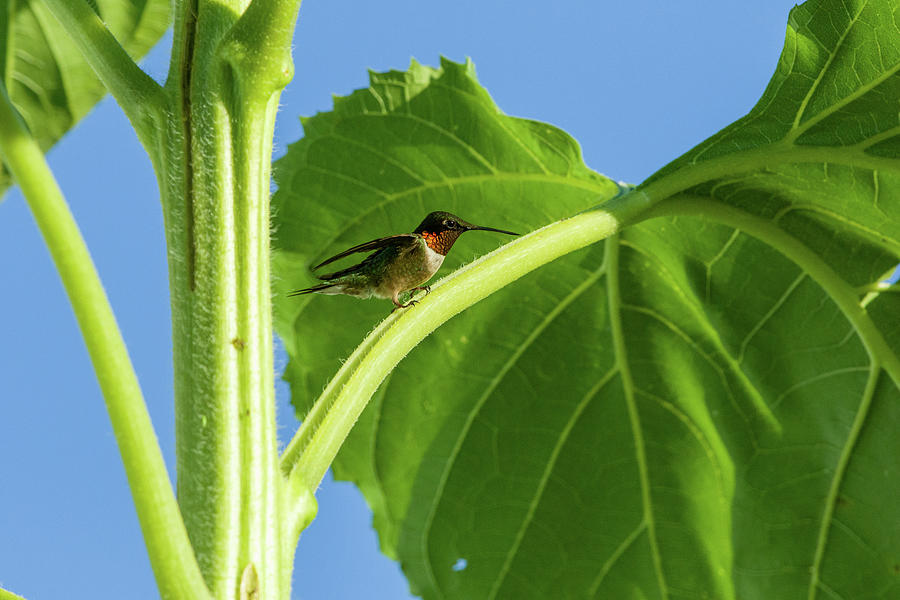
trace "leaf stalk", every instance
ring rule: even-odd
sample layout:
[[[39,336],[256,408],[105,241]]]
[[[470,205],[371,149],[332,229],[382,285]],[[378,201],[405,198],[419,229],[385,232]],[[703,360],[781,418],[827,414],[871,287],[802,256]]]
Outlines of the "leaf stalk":
[[[46,5],[70,35],[93,70],[118,103],[135,129],[139,139],[155,164],[159,159],[159,134],[166,120],[167,96],[162,87],[158,84],[136,64],[85,0],[45,0]]]
[[[0,84],[0,154],[23,192],[54,261],[78,322],[101,388],[123,462],[142,530],[161,596],[173,599],[202,599],[208,595],[169,480],[164,462],[136,376],[110,305],[82,236],[38,145],[26,130],[4,88]]]

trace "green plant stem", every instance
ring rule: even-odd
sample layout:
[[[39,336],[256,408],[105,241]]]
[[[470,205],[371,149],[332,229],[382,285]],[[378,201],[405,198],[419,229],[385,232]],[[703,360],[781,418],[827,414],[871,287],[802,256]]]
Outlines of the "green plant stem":
[[[622,226],[637,221],[649,205],[647,195],[633,192],[606,203],[603,209],[589,212],[549,225],[506,245],[451,274],[433,286],[431,293],[414,308],[392,315],[369,336],[346,362],[314,406],[312,417],[306,419],[282,458],[282,472],[290,472],[291,489],[315,490],[369,399],[386,376],[413,347],[448,319],[490,294],[531,271],[561,256],[601,240],[617,232]]]
[[[878,284],[871,284],[855,288],[858,294],[863,294],[896,293],[900,293],[900,284],[876,283]]]
[[[70,35],[88,63],[119,104],[134,127],[141,142],[155,163],[158,157],[158,147],[159,133],[165,122],[166,95],[161,87],[135,63],[85,0],[44,0],[45,4]]]
[[[313,435],[321,424],[338,393],[352,373],[357,370],[361,361],[365,356],[402,313],[395,311],[382,321],[361,343],[344,363],[334,377],[330,380],[317,401],[305,416],[302,424],[282,453],[281,462],[282,473],[286,476],[290,475],[301,454],[309,444]]]
[[[894,171],[897,167],[896,159],[880,157],[868,154],[863,149],[852,146],[842,147],[825,147],[793,145],[784,141],[780,141],[770,144],[701,161],[667,173],[665,168],[657,175],[652,176],[637,188],[657,201],[669,198],[694,186],[721,178],[732,178],[744,174],[778,168],[787,165],[807,163],[817,164],[826,163],[849,166],[877,171]]]
[[[262,90],[281,89],[293,78],[293,65],[291,53],[294,25],[302,0],[253,0],[222,42],[219,53],[221,57],[231,64],[244,79],[248,90],[255,89]],[[290,27],[282,26],[291,23]]]
[[[265,597],[288,597],[292,562],[284,560],[282,511],[283,479],[278,470],[277,434],[275,411],[269,237],[269,191],[271,152],[278,98],[276,94],[255,106],[253,102],[239,103],[237,113],[232,115],[232,150],[236,159],[235,185],[237,190],[253,190],[244,201],[238,196],[234,206],[237,270],[237,326],[250,342],[239,354],[241,374],[241,398],[246,404],[245,414],[241,414],[240,446],[242,453],[243,538],[246,542],[241,557],[244,562],[255,562],[261,589],[266,591]]]
[[[279,95],[290,74],[290,42],[264,56],[253,45],[293,30],[289,23],[252,21],[256,30],[247,34],[247,43],[236,48],[232,32],[243,21],[246,2],[235,0],[216,2],[201,0],[177,4],[172,67],[167,85],[174,100],[166,137],[168,150],[160,179],[170,257],[175,373],[178,495],[205,580],[216,597],[229,597],[239,590],[255,590],[261,598],[289,598],[293,547],[285,542],[285,478],[279,473],[274,405],[274,380],[269,263],[269,190],[272,142]]]
[[[0,600],[25,600],[20,596],[7,590],[0,588]]]
[[[750,214],[737,208],[710,199],[689,194],[682,194],[656,205],[650,212],[650,216],[670,216],[687,215],[704,218],[738,229],[768,244],[805,270],[829,295],[857,332],[873,363],[881,364],[897,385],[900,385],[900,360],[890,347],[861,304],[858,291],[839,276],[830,266],[808,247],[770,221]]]
[[[178,495],[204,577],[216,597],[226,597],[239,587],[242,576],[251,562],[262,598],[284,598],[280,535],[281,477],[278,472],[270,314],[268,195],[268,167],[275,107],[260,108],[254,104],[210,98],[210,103],[191,102],[190,186],[168,190],[167,206],[176,206],[190,196],[180,216],[191,219],[192,236],[187,244],[183,238],[172,245],[173,340],[176,359],[176,444],[178,468]],[[184,220],[175,222],[169,232],[170,239],[185,231]],[[209,75],[202,78],[213,87],[220,85]]]
[[[205,598],[208,594],[187,536],[161,453],[139,385],[109,303],[82,237],[39,147],[22,124],[4,88],[0,87],[0,153],[23,192],[55,263],[79,324],[101,388],[125,468],[148,551],[162,598]]]

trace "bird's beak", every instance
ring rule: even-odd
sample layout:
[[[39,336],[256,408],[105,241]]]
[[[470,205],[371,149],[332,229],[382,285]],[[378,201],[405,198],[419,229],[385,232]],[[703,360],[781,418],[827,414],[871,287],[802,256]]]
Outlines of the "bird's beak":
[[[467,230],[472,230],[489,231],[512,235],[517,236],[521,234],[513,232],[494,228],[478,226],[469,224],[465,224]]]

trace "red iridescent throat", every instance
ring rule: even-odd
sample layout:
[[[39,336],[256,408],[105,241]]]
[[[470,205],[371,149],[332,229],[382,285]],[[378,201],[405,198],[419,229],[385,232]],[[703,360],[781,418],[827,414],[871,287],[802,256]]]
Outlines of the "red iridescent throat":
[[[426,232],[420,234],[432,250],[442,255],[446,256],[449,252],[458,237],[460,232],[451,231],[447,231],[440,233]]]

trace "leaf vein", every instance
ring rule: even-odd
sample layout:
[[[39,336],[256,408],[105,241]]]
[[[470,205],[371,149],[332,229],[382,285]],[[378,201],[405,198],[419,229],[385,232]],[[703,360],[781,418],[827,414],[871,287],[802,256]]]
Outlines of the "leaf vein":
[[[881,367],[877,362],[873,362],[867,383],[855,417],[835,469],[826,499],[810,572],[810,578],[808,600],[815,600],[816,592],[818,588],[824,585],[820,576],[820,570],[829,538],[829,534],[837,502],[838,493],[850,461],[852,451],[860,437],[863,426],[869,413],[881,371]]]
[[[528,529],[533,520],[537,508],[542,498],[548,482],[564,445],[575,426],[587,407],[597,395],[613,378],[618,372],[618,368],[612,368],[598,380],[596,384],[586,393],[575,408],[560,434],[547,462],[529,506],[528,512],[522,522],[496,580],[488,596],[488,600],[493,600],[499,592]]]
[[[624,394],[635,444],[635,453],[641,489],[642,507],[647,528],[651,554],[660,594],[665,599],[669,596],[662,566],[662,561],[656,536],[655,525],[650,488],[649,473],[640,421],[640,417],[634,395],[635,388],[628,363],[627,350],[621,313],[621,295],[619,285],[619,256],[620,236],[616,234],[608,238],[605,243],[605,260],[608,272],[607,277],[608,302],[613,341],[617,364],[621,373]]]
[[[829,55],[819,73],[804,98],[801,102],[794,119],[793,128],[794,131],[801,132],[800,123],[808,105],[813,95],[819,87],[823,79],[824,75],[828,72],[830,67],[850,32],[853,28],[859,17],[868,4],[866,1],[861,3],[857,14],[853,16],[850,22],[838,40],[834,49],[830,51]],[[825,46],[819,42],[820,46]]]
[[[593,597],[596,595],[603,581],[612,568],[647,527],[647,522],[643,519],[629,535],[625,537],[619,545],[607,559],[602,566],[597,576],[590,586],[588,596]]]
[[[743,363],[748,345],[756,335],[765,325],[780,309],[788,300],[797,288],[806,278],[806,274],[802,271],[800,273],[773,305],[751,329],[746,335],[741,343],[737,358],[738,364]]]
[[[392,157],[389,153],[356,139],[340,134],[332,132],[329,136],[348,144],[363,149],[371,154],[380,158],[389,164],[402,171],[412,179],[422,183],[426,182],[422,176],[411,169],[402,162]],[[440,171],[442,176],[447,177],[443,172],[429,157],[430,162]],[[424,153],[418,153],[419,156],[428,156]]]
[[[640,253],[647,258],[649,263],[655,266],[666,283],[679,295],[685,306],[692,314],[695,320],[723,358],[751,400],[756,411],[773,431],[780,431],[781,427],[771,410],[765,401],[764,397],[725,346],[717,330],[711,325],[704,309],[694,297],[680,286],[668,268],[664,266],[658,258],[649,254],[641,248],[623,240],[622,245]],[[660,315],[656,316],[660,320],[674,331],[681,334],[685,339],[692,340],[689,335]],[[753,431],[749,420],[744,412],[739,408],[733,395],[729,395],[734,407],[748,425],[748,430]],[[730,386],[726,384],[726,389],[730,390]],[[707,356],[702,351],[700,355]]]
[[[823,373],[817,373],[816,375],[795,383],[780,394],[772,403],[772,408],[776,409],[787,396],[799,389],[805,386],[831,377],[850,373],[854,373],[864,371],[869,371],[870,366],[859,366],[857,367],[848,367]]]

